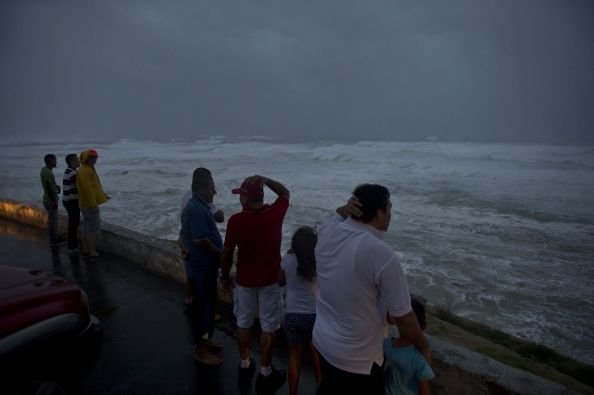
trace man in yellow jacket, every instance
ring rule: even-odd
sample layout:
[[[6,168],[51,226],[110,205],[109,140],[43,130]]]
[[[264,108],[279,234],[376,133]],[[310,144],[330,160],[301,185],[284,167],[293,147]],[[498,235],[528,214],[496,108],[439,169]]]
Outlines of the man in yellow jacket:
[[[105,203],[109,198],[103,191],[99,178],[94,167],[97,161],[98,155],[97,151],[92,148],[82,152],[80,156],[81,165],[77,173],[76,181],[79,197],[79,204],[83,218],[82,234],[83,248],[83,256],[91,260],[99,259],[99,255],[96,250],[96,237],[99,232],[101,219],[100,218],[99,205]]]

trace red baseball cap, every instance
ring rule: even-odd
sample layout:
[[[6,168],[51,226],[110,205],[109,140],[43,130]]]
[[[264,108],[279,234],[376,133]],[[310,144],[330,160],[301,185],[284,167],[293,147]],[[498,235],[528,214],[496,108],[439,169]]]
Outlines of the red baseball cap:
[[[252,183],[248,183],[247,181],[243,181],[240,188],[236,188],[231,191],[234,194],[242,194],[246,195],[250,197],[257,198],[264,196],[263,188],[262,184],[258,182]]]
[[[97,151],[94,149],[88,149],[87,152],[87,156],[90,157],[97,157],[99,156]]]

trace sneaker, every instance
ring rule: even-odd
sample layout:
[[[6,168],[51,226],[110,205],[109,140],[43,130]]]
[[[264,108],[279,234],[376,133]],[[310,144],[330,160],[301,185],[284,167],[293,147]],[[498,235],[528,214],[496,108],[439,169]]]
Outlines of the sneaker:
[[[238,385],[241,393],[248,392],[251,386],[251,382],[256,366],[254,359],[250,358],[250,364],[248,368],[244,368],[238,367]]]
[[[80,251],[80,249],[78,248],[74,248],[72,249],[68,249],[68,253],[71,254],[79,253]]]
[[[274,394],[279,388],[283,386],[286,380],[286,371],[282,369],[277,370],[272,366],[272,370],[269,376],[265,376],[259,373],[256,380],[256,384],[255,389],[257,394]]]
[[[66,240],[65,240],[61,238],[56,238],[54,241],[50,242],[50,246],[54,247],[57,246],[61,246],[66,244]]]

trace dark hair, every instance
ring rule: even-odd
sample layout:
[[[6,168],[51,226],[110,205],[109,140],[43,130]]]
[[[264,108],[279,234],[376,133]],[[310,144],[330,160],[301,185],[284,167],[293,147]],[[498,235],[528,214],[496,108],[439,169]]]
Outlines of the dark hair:
[[[361,204],[362,215],[356,219],[366,223],[371,222],[375,217],[378,210],[386,211],[390,194],[387,188],[381,185],[375,184],[359,184],[352,193],[356,196]]]
[[[262,204],[264,200],[264,195],[257,197],[246,195],[247,200],[249,204],[254,205]]]
[[[317,241],[317,235],[311,227],[303,226],[298,229],[294,234],[291,241],[291,248],[294,254],[296,255],[298,263],[297,270],[297,274],[307,280],[312,281],[316,274],[316,263],[314,251]]]
[[[414,312],[416,316],[420,326],[423,331],[427,326],[425,309],[424,305],[418,300],[414,298],[411,298],[411,305]]]
[[[195,169],[193,173],[191,189],[194,192],[199,192],[200,189],[208,185],[208,183],[212,178],[211,172],[208,169],[200,167]]]
[[[46,165],[49,165],[50,160],[55,160],[56,158],[57,157],[53,154],[48,154],[44,156],[44,161]]]
[[[71,153],[72,154],[68,154],[65,158],[65,161],[68,166],[70,166],[72,160],[79,157],[75,154]]]

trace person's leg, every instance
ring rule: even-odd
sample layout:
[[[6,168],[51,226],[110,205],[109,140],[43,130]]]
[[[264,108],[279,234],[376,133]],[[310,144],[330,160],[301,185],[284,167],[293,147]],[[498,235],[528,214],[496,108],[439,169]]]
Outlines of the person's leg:
[[[317,395],[327,395],[342,394],[344,390],[343,385],[343,381],[344,379],[340,373],[342,372],[326,361],[326,360],[320,353],[321,380],[317,390]]]
[[[288,371],[289,391],[291,395],[297,394],[301,360],[303,351],[303,339],[300,335],[299,325],[301,314],[291,313],[287,313],[284,318],[283,325],[288,346],[289,355],[288,366]]]
[[[234,307],[233,312],[236,318],[237,324],[237,343],[240,356],[240,364],[238,370],[238,382],[239,388],[242,393],[247,392],[251,386],[251,382],[255,368],[255,364],[254,360],[250,358],[250,353],[252,334],[252,328],[256,313],[257,305],[257,290],[254,288],[249,288],[236,284],[233,295],[234,303]]]
[[[215,311],[217,299],[217,289],[218,273],[218,269],[213,269],[208,271],[205,275],[205,292],[206,302],[205,319],[207,323],[208,335],[208,339],[212,339],[214,334],[215,324]]]
[[[303,343],[299,343],[295,344],[289,344],[288,348],[289,350],[288,373],[289,389],[290,395],[296,395],[298,390],[298,385],[300,374],[300,369],[303,351]]]
[[[89,245],[88,241],[89,227],[89,216],[90,212],[89,209],[81,209],[82,219],[83,219],[82,223],[80,227],[81,231],[80,233],[82,245],[83,253],[83,255],[88,255],[89,253]]]
[[[188,308],[188,312],[192,326],[192,333],[195,343],[194,359],[198,362],[210,365],[218,365],[223,361],[216,356],[210,353],[206,345],[205,340],[210,324],[208,318],[210,314],[208,304],[206,275],[203,273],[190,280],[190,285],[193,291],[194,297],[192,302]]]
[[[369,377],[369,384],[364,383],[363,386],[369,389],[368,393],[371,395],[385,395],[385,384],[383,371],[382,367],[375,363],[374,363],[372,367],[371,373]]]
[[[237,333],[237,338],[238,348],[240,355],[242,361],[248,360],[250,356],[251,341],[252,335],[252,328],[239,328],[238,326]]]
[[[276,331],[280,328],[283,312],[283,304],[281,296],[280,288],[277,284],[267,286],[258,288],[258,304],[261,329],[260,343],[261,353],[261,361],[260,374],[258,374],[256,382],[256,393],[273,393],[285,383],[286,379],[286,371],[281,369],[274,368],[271,363],[275,343]]]
[[[91,256],[95,256],[99,254],[97,253],[96,248],[96,238],[94,232],[88,232],[86,238],[88,249],[88,251]]]
[[[44,207],[48,214],[48,230],[50,243],[54,243],[58,241],[58,234],[57,230],[58,224],[58,209],[53,207],[52,203],[44,203]]]
[[[190,280],[191,279],[187,278],[186,287],[186,298],[185,296],[184,304],[189,305],[192,301],[192,289],[190,285]]]
[[[255,319],[257,306],[257,289],[245,287],[237,284],[234,290],[234,309],[233,311],[237,321],[237,342],[241,360],[245,363],[249,362],[252,334],[252,327]]]
[[[261,367],[266,368],[270,367],[271,363],[273,350],[276,338],[275,332],[268,332],[262,329],[260,338],[261,360]]]
[[[309,346],[309,347],[312,359],[312,362],[314,369],[317,383],[319,384],[321,381],[321,371],[319,354],[315,348],[312,341],[310,339]]]
[[[74,200],[69,201],[65,201],[63,204],[67,211],[68,215],[68,250],[74,250],[78,248],[78,238],[77,233],[78,227],[80,220],[80,211],[78,207],[78,201]]]
[[[378,365],[374,363],[372,367],[370,375],[352,373],[337,368],[331,364],[319,353],[320,358],[321,372],[321,381],[316,395],[331,395],[339,393],[343,395],[356,395],[360,394],[381,395],[385,394],[383,374],[382,368]]]
[[[58,214],[58,208],[56,207],[57,208],[52,208],[52,209],[49,216],[49,220],[50,224],[49,225],[51,238],[55,241],[62,241],[64,240],[59,237],[58,232],[59,217]]]
[[[89,231],[87,235],[87,240],[89,252],[91,258],[100,256],[99,255],[96,250],[96,238],[100,231],[100,225],[101,221],[99,209],[98,208],[93,212],[92,210],[88,220],[89,227]]]
[[[260,340],[261,352],[261,366],[263,370],[270,367],[275,339],[275,332],[279,329],[283,311],[280,287],[276,284],[269,286],[258,288],[258,301],[260,322],[262,331]]]

